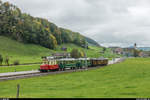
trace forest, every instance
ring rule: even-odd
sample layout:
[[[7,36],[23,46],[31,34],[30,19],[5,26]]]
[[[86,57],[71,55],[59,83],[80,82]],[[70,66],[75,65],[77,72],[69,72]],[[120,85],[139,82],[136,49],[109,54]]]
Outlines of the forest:
[[[46,19],[42,18],[34,17],[29,14],[25,13],[22,13],[20,9],[16,6],[11,4],[8,2],[3,2],[0,0],[0,35],[9,37],[23,43],[26,43],[37,44],[50,49],[55,49],[57,45],[60,45],[64,43],[72,43],[78,45],[82,47],[85,47],[86,43],[87,43],[86,38],[88,38],[84,36],[77,32],[72,32],[71,30],[62,28],[57,26],[53,23],[50,22]]]

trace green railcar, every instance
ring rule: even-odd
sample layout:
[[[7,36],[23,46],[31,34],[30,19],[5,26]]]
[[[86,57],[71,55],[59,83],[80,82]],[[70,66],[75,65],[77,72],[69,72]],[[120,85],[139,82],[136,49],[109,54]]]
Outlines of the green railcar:
[[[78,59],[80,64],[80,68],[90,67],[91,65],[90,59],[88,58],[80,58]]]
[[[76,66],[77,60],[73,58],[66,58],[58,60],[59,64],[61,70],[64,70],[69,68],[70,69],[76,69],[78,67]]]
[[[70,69],[80,69],[84,68],[89,67],[91,66],[91,62],[89,58],[81,58],[77,59],[71,58],[65,58],[63,59],[59,59],[58,62],[59,66],[61,70]]]
[[[60,71],[61,70],[65,70],[65,67],[63,63],[64,62],[58,61],[60,63],[58,63]]]

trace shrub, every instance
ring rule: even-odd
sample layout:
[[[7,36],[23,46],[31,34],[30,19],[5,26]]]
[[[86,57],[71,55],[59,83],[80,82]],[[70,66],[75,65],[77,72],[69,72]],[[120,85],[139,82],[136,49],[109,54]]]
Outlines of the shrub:
[[[0,55],[0,64],[1,66],[3,62],[3,58],[1,54]]]
[[[19,65],[20,64],[18,60],[16,60],[16,62],[15,60],[13,64],[15,65]]]
[[[81,56],[79,51],[77,50],[79,49],[72,49],[71,53],[71,57],[74,58],[80,58]]]

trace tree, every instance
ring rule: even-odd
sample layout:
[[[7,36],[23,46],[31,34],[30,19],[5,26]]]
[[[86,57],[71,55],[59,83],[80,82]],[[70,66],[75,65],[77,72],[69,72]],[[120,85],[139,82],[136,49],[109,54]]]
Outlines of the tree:
[[[77,50],[79,49],[72,49],[71,53],[71,57],[74,58],[80,58],[81,56],[79,51]]]
[[[85,57],[85,53],[82,51],[80,51],[80,57]]]
[[[35,17],[30,16],[29,14],[23,13],[21,11],[18,7],[13,5],[8,2],[3,3],[1,0],[0,1],[0,35],[7,36],[12,38],[20,42],[27,43],[39,44],[40,45],[50,49],[54,49],[57,45],[57,44],[68,43],[72,43],[76,44],[80,46],[84,45],[86,43],[85,38],[84,36],[80,35],[81,34],[77,32],[73,32],[70,30],[57,27],[56,25],[48,21],[47,19]]]
[[[55,37],[55,35],[54,37],[51,33],[50,37],[51,41],[51,48],[54,49],[55,49],[57,45],[57,41]]]
[[[104,46],[103,51],[104,54],[106,50],[106,49]]]
[[[3,58],[1,54],[0,55],[0,64],[1,66],[3,62]]]
[[[61,34],[61,30],[60,32],[59,28],[56,28],[54,31],[54,36],[56,37],[58,44],[61,44],[62,43]]]
[[[73,41],[71,37],[71,33],[73,33],[71,31],[66,29],[60,28],[61,33],[62,43],[68,43]]]
[[[134,50],[134,57],[138,57],[140,52],[141,51],[139,51],[135,49]]]
[[[5,65],[6,63],[9,67],[9,57],[7,56],[5,60]]]

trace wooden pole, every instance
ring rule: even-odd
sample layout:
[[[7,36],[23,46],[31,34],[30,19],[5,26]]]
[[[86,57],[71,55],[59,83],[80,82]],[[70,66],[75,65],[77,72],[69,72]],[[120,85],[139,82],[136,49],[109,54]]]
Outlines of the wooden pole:
[[[15,98],[19,98],[19,96],[20,84],[17,84],[17,97]]]

